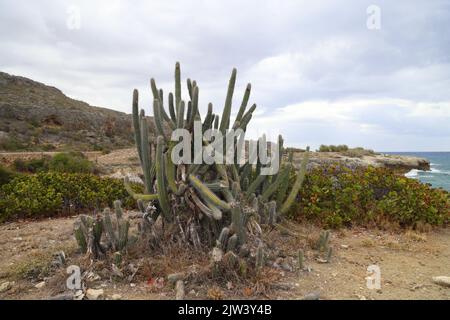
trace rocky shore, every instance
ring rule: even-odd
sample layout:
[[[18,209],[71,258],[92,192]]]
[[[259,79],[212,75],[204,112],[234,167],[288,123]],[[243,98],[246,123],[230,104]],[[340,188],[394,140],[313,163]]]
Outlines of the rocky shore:
[[[310,155],[309,167],[311,168],[336,163],[343,164],[348,167],[353,169],[370,166],[377,167],[387,168],[395,170],[401,173],[406,173],[413,169],[423,170],[426,171],[430,170],[430,161],[424,158],[409,156],[403,156],[380,154],[364,155],[360,157],[351,157],[343,153],[333,152],[312,152]],[[303,156],[301,152],[294,155],[294,163],[299,164]]]

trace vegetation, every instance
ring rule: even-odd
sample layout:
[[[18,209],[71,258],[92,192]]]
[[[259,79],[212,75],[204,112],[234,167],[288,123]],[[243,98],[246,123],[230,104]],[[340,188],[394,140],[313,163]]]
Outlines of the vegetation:
[[[336,165],[324,168],[316,168],[306,176],[305,182],[300,192],[300,196],[295,206],[290,210],[289,215],[295,219],[306,219],[315,221],[329,227],[335,227],[348,226],[357,224],[382,226],[388,223],[405,227],[416,227],[423,224],[436,225],[442,225],[450,222],[450,197],[448,192],[430,187],[415,180],[400,176],[387,169],[373,168],[351,170],[342,166]]]
[[[145,193],[137,194],[128,188],[131,194],[138,202],[145,217],[141,228],[145,236],[151,236],[150,242],[153,247],[164,246],[168,237],[178,242],[192,245],[196,248],[209,247],[233,257],[245,246],[255,244],[262,256],[259,236],[261,232],[260,224],[276,224],[282,215],[287,212],[294,202],[305,176],[309,152],[306,152],[300,169],[295,173],[290,164],[275,176],[260,174],[263,167],[259,157],[254,171],[251,164],[219,164],[209,165],[205,163],[197,164],[173,163],[171,156],[174,145],[170,140],[166,128],[175,129],[186,129],[193,137],[195,121],[201,122],[202,133],[212,128],[221,133],[223,138],[204,143],[215,148],[224,144],[230,128],[246,130],[257,105],[247,108],[252,85],[248,84],[235,120],[232,123],[230,118],[237,70],[233,69],[229,82],[224,109],[221,117],[213,112],[212,104],[208,104],[208,112],[202,122],[198,105],[199,88],[196,81],[187,80],[187,87],[190,101],[186,102],[181,99],[181,84],[180,67],[177,62],[175,69],[175,93],[168,96],[168,112],[164,109],[163,92],[157,88],[155,80],[151,78],[151,87],[154,99],[153,108],[157,138],[150,137],[147,122],[144,116],[144,110],[139,110],[137,89],[133,95],[133,120],[136,145],[145,180]],[[161,216],[166,228],[162,233],[157,230],[156,219]],[[280,135],[278,142],[280,160],[283,150],[283,140]],[[290,172],[295,178],[295,182],[287,189]],[[259,146],[267,146],[265,135],[259,139]],[[236,140],[231,147],[238,151],[239,144]],[[281,185],[285,189],[282,194],[276,192]],[[151,206],[153,210],[147,210],[152,203],[157,203],[159,207]],[[191,140],[192,148],[195,143]]]
[[[48,172],[48,171],[72,173],[97,173],[98,170],[94,164],[90,161],[80,152],[71,152],[67,153],[59,153],[51,157],[43,157],[39,159],[24,160],[20,159],[16,159],[13,164],[13,168],[18,172],[29,173]]]
[[[376,153],[372,150],[368,149],[361,148],[363,147],[350,148],[346,145],[321,145],[317,151],[320,152],[340,152],[349,157],[361,157],[365,155],[373,155]]]
[[[17,174],[15,173],[11,170],[1,165],[0,166],[0,187],[5,184],[9,183]]]
[[[14,178],[9,182],[0,187],[0,221],[13,218],[38,218],[46,216],[52,216],[60,214],[75,214],[89,210],[98,209],[112,205],[114,200],[120,199],[126,208],[133,207],[134,202],[125,189],[122,182],[116,179],[103,178],[90,174],[70,173],[48,172],[42,172],[32,175],[20,175]],[[140,190],[139,186],[133,185],[134,190]]]
[[[320,152],[341,152],[348,151],[348,149],[349,149],[347,145],[337,145],[339,146],[331,145],[321,145],[317,151]]]

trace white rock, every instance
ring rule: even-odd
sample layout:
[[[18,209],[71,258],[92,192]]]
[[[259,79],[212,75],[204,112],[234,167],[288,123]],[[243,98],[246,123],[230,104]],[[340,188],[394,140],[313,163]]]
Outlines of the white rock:
[[[0,293],[6,292],[6,291],[10,290],[12,286],[11,282],[5,282],[1,284],[0,287]]]
[[[39,289],[43,288],[46,284],[45,281],[44,281],[37,283],[35,286],[35,288]]]
[[[104,295],[104,290],[102,289],[88,289],[86,292],[86,297],[90,300],[97,300]]]
[[[112,300],[121,300],[122,296],[119,294],[113,294],[111,297]]]
[[[434,283],[435,283],[439,285],[450,287],[450,277],[446,276],[437,276],[432,278]]]

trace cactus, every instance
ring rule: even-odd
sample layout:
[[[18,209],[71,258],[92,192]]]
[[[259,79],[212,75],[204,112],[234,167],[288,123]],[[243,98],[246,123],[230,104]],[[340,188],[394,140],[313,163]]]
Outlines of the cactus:
[[[258,248],[257,247],[256,256],[256,260],[255,265],[257,270],[259,270],[263,268],[265,264],[264,250],[262,245],[260,244]]]
[[[299,269],[302,270],[304,269],[304,254],[302,250],[300,249],[298,252],[298,261]]]
[[[114,201],[115,221],[111,218],[111,212],[109,208],[105,208],[102,215],[97,214],[95,218],[86,215],[82,215],[74,222],[74,234],[77,242],[82,253],[86,253],[96,259],[104,256],[107,251],[119,252],[125,250],[129,241],[129,228],[130,224],[128,220],[123,218],[123,213],[120,200]]]
[[[282,214],[286,213],[294,202],[304,179],[308,157],[307,152],[299,170],[293,187],[289,192],[288,188],[292,165],[282,166],[280,172],[272,177],[261,175],[262,162],[258,161],[255,170],[251,164],[207,164],[202,162],[201,155],[194,155],[194,164],[173,163],[170,156],[174,145],[170,138],[169,131],[178,128],[187,129],[193,138],[194,132],[194,121],[201,121],[200,128],[202,133],[209,129],[218,129],[225,137],[211,142],[203,141],[203,146],[217,147],[225,144],[226,138],[233,136],[229,128],[246,130],[255,111],[256,103],[248,108],[251,91],[251,84],[247,84],[236,118],[231,123],[232,104],[236,82],[237,70],[233,69],[229,81],[223,110],[220,117],[213,110],[213,105],[209,102],[206,115],[203,119],[200,115],[199,98],[200,89],[196,81],[187,78],[188,101],[182,101],[181,74],[180,63],[175,64],[175,91],[168,94],[168,112],[165,111],[163,91],[157,87],[155,80],[151,79],[150,84],[153,95],[153,111],[157,138],[148,134],[148,127],[143,110],[138,111],[138,90],[133,91],[133,123],[135,134],[135,140],[144,175],[145,194],[136,194],[125,179],[125,187],[132,197],[137,200],[140,210],[144,213],[148,203],[156,200],[159,204],[151,216],[152,222],[160,215],[165,224],[178,224],[178,228],[167,228],[167,230],[179,230],[180,237],[196,247],[201,243],[216,246],[222,250],[238,252],[254,234],[250,231],[247,235],[248,224],[260,221],[276,224]],[[235,152],[235,160],[239,144],[245,141],[241,138],[235,138],[231,147]],[[281,161],[283,153],[283,137],[278,137],[278,151]],[[267,145],[266,136],[259,138],[262,146]],[[153,158],[151,151],[156,145],[156,151]],[[194,151],[194,142],[192,138],[191,146]],[[280,194],[279,189],[285,190]]]

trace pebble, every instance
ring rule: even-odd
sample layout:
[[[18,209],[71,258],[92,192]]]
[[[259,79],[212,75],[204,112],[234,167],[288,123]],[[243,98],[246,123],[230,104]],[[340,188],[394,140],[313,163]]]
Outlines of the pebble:
[[[122,296],[119,294],[113,294],[111,297],[112,300],[121,300]]]
[[[6,291],[10,290],[12,286],[11,282],[5,282],[1,284],[0,287],[0,293],[6,292]]]
[[[43,281],[38,283],[34,286],[36,287],[34,288],[41,289],[46,285],[45,281]]]
[[[90,300],[97,300],[104,295],[104,290],[102,289],[87,289],[86,293],[86,297]]]
[[[433,282],[439,285],[443,286],[450,287],[450,277],[446,276],[437,276],[432,278]]]

